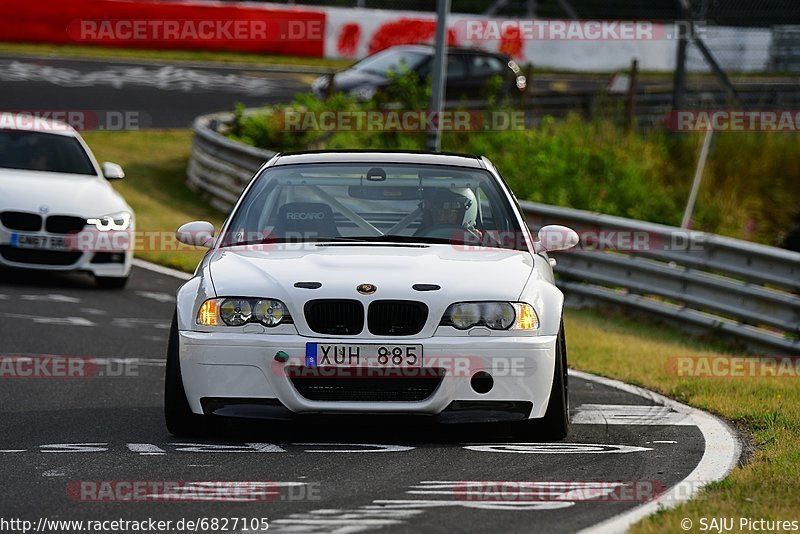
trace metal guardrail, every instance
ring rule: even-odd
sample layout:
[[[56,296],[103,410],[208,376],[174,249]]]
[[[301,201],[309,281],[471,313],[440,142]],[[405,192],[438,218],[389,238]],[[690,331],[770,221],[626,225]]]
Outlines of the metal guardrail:
[[[228,211],[235,203],[241,192],[261,165],[272,157],[277,152],[259,149],[232,140],[217,132],[220,125],[230,124],[234,114],[227,112],[199,116],[193,123],[194,135],[191,154],[187,170],[187,183],[189,187],[202,193],[208,198],[211,205],[222,211]]]
[[[610,304],[670,319],[688,328],[720,332],[737,338],[766,352],[800,355],[800,253],[701,232],[688,231],[664,225],[530,202],[521,202],[529,226],[535,230],[546,224],[564,224],[581,234],[581,243],[577,249],[556,253],[558,284],[572,303]],[[228,211],[256,170],[276,153],[236,143],[217,132],[218,126],[231,121],[232,113],[200,116],[195,122],[192,154],[187,171],[189,187],[203,192],[215,207]]]
[[[771,352],[800,355],[800,253],[702,232],[689,231],[669,226],[578,210],[522,201],[522,207],[529,225],[534,229],[547,224],[563,224],[576,230],[581,236],[581,245],[576,249],[553,254],[558,263],[559,285],[573,302],[582,300],[615,304],[676,320],[684,324],[731,335]]]

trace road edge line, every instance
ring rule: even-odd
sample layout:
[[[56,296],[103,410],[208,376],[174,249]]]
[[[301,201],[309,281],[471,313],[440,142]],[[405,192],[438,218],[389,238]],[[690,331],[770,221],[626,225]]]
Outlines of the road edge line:
[[[577,534],[584,534],[600,532],[626,532],[631,525],[660,510],[673,508],[692,499],[706,485],[723,479],[737,466],[741,453],[742,447],[736,432],[722,419],[709,413],[674,400],[652,391],[617,380],[570,369],[569,375],[633,394],[687,415],[701,431],[705,442],[705,449],[700,461],[691,473],[660,496],[652,501],[580,530]]]
[[[143,269],[177,278],[183,280],[190,280],[194,275],[174,269],[166,267],[160,265],[136,258],[132,259],[132,265]]]

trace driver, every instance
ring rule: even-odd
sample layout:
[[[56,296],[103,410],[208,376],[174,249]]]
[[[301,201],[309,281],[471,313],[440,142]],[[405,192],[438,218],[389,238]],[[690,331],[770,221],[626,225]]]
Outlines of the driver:
[[[468,188],[449,189],[439,188],[431,188],[423,191],[420,207],[422,211],[422,221],[416,234],[432,235],[431,232],[439,231],[451,235],[455,228],[463,228],[480,239],[481,234],[476,228],[478,213],[477,199],[473,191]]]

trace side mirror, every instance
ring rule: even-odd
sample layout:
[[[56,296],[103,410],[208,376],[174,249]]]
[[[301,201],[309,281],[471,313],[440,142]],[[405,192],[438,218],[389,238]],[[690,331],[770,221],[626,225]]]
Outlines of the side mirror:
[[[192,246],[198,246],[210,248],[214,242],[214,235],[215,231],[214,227],[211,223],[204,221],[193,221],[183,225],[177,230],[176,235],[178,241],[184,244]]]
[[[104,177],[108,180],[112,180],[121,179],[125,176],[124,172],[121,166],[117,164],[110,162],[104,162],[101,166],[102,173]]]
[[[575,231],[568,227],[560,225],[548,225],[541,228],[538,233],[538,238],[540,243],[539,247],[539,251],[546,251],[548,252],[562,250],[566,250],[575,247],[579,242],[579,236]]]

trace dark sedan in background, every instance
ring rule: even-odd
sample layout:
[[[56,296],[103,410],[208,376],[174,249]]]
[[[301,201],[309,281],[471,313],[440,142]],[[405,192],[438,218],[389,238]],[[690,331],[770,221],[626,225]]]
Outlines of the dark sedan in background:
[[[313,81],[312,90],[320,98],[335,92],[343,92],[360,100],[368,100],[389,85],[393,73],[398,74],[407,69],[417,74],[421,80],[431,75],[434,53],[434,47],[425,45],[402,45],[383,50],[365,58],[346,70],[333,75],[333,87],[329,90],[330,76],[323,76]],[[487,88],[494,77],[499,76],[502,81],[500,93],[503,97],[521,94],[526,89],[527,81],[519,66],[510,58],[505,55],[474,49],[450,47],[447,53],[446,86],[446,100],[479,99],[487,96]]]

